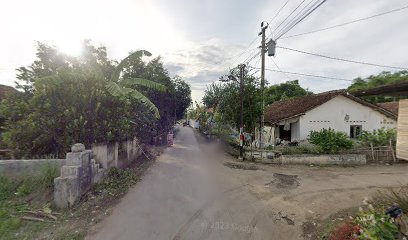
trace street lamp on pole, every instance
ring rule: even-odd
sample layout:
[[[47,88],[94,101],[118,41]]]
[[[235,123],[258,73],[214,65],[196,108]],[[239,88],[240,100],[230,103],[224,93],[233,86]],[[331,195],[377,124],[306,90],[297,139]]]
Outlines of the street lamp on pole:
[[[243,113],[243,105],[244,85],[244,80],[245,64],[241,64],[238,66],[240,71],[239,77],[240,91],[240,136],[239,134],[240,140],[240,150],[239,159],[243,160],[243,152],[244,136],[244,132]],[[228,75],[226,79],[222,77],[221,76],[220,81],[224,82],[233,81],[238,82],[237,78],[236,77],[232,75]]]

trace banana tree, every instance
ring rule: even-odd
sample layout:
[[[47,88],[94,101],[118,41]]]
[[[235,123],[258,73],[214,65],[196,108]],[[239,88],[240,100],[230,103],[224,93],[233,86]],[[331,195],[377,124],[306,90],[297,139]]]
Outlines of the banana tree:
[[[110,93],[114,96],[132,98],[139,101],[144,104],[147,108],[155,114],[156,118],[160,118],[159,110],[146,96],[136,89],[139,86],[141,86],[158,91],[166,91],[166,87],[163,85],[147,79],[139,78],[121,79],[120,76],[122,71],[127,67],[131,66],[133,62],[137,61],[143,56],[151,56],[152,54],[145,50],[140,50],[131,54],[120,62],[114,71],[111,78],[108,82],[106,87]]]

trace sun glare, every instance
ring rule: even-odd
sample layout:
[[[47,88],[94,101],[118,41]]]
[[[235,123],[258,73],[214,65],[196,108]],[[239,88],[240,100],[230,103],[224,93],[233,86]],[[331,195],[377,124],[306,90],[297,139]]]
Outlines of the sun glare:
[[[82,44],[80,40],[66,39],[64,40],[56,41],[56,44],[55,44],[59,51],[72,56],[78,56],[81,54],[82,48]]]

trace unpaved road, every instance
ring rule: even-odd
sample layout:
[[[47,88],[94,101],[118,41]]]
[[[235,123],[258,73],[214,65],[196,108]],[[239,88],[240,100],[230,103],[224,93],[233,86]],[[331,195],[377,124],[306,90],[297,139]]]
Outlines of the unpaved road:
[[[221,164],[226,161],[231,161],[231,157],[219,150],[216,143],[208,143],[196,136],[191,128],[181,127],[176,139],[174,147],[167,149],[158,159],[156,164],[149,169],[142,181],[133,188],[129,192],[113,210],[112,214],[94,228],[86,239],[110,240],[135,239],[151,240],[202,239],[302,239],[306,236],[302,230],[302,225],[315,219],[324,218],[342,209],[360,205],[364,197],[370,197],[379,189],[408,183],[408,165],[402,164],[391,166],[367,166],[355,168],[330,167],[324,168],[304,166],[275,166],[257,165],[262,169],[256,170],[232,169]]]

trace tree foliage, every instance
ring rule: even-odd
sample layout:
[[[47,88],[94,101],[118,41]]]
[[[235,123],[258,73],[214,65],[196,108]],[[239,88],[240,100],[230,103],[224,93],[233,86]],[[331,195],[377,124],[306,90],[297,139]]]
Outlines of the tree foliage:
[[[287,81],[287,82],[275,85],[272,85],[265,90],[265,98],[266,104],[270,104],[276,101],[280,101],[285,100],[292,98],[300,97],[313,94],[312,92],[307,89],[302,88],[299,84],[299,80],[295,80],[291,81]]]
[[[84,143],[88,148],[92,144],[113,141],[118,141],[136,137],[142,141],[147,142],[162,131],[161,125],[163,121],[170,118],[174,121],[179,115],[170,114],[167,110],[177,108],[179,112],[185,111],[186,105],[180,102],[190,102],[190,87],[179,77],[176,82],[170,78],[158,58],[146,63],[142,60],[142,56],[146,55],[147,51],[139,51],[131,54],[119,63],[115,61],[108,59],[105,46],[97,48],[91,45],[89,41],[84,41],[82,55],[76,58],[62,54],[55,48],[38,42],[37,58],[31,66],[19,68],[17,77],[19,81],[16,86],[20,91],[3,100],[0,106],[0,113],[6,120],[3,139],[17,157],[51,154],[63,156],[72,144],[78,142]],[[178,95],[178,102],[168,102],[159,104],[152,96],[156,94],[172,100]],[[140,75],[129,75],[130,69],[137,69],[150,74]],[[165,84],[161,81],[162,77],[168,80]],[[184,91],[186,95],[181,95],[179,91]]]
[[[353,80],[353,84],[350,85],[347,90],[350,92],[376,87],[384,85],[396,83],[402,81],[408,81],[408,70],[401,70],[403,71],[392,72],[394,73],[385,71],[377,75],[372,75],[366,78],[359,77]],[[386,102],[391,100],[383,96],[371,96],[369,97],[364,97],[364,99],[373,103]],[[398,97],[398,99],[403,99],[407,96],[403,97]]]
[[[226,83],[213,83],[207,86],[202,100],[204,105],[208,108],[214,108],[215,113],[214,114],[218,122],[227,123],[237,128],[239,127],[240,107],[240,95],[239,82],[235,81],[230,81]],[[244,121],[245,131],[252,132],[255,127],[259,126],[260,120],[262,113],[262,93],[260,83],[260,79],[245,74],[244,83],[244,91],[243,95],[244,101]],[[265,88],[265,100],[266,106],[275,101],[284,100],[290,98],[308,95],[313,93],[306,89],[302,88],[297,80],[296,80],[276,85],[272,85]],[[233,69],[230,74],[238,78],[236,69]]]

